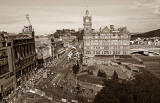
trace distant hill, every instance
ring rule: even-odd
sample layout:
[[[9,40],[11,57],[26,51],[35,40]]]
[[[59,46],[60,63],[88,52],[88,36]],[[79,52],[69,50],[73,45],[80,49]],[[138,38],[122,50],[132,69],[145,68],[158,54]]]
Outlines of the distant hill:
[[[158,30],[154,30],[147,32],[133,35],[131,35],[131,40],[133,40],[139,37],[145,38],[154,37],[160,37],[160,29],[156,29]]]

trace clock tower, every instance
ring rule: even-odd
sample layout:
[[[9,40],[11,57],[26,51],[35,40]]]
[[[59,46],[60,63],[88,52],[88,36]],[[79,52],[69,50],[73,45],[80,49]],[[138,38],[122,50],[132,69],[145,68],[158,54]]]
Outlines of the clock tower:
[[[85,15],[83,18],[84,31],[84,35],[89,34],[92,32],[92,18],[93,17],[89,16],[89,11],[87,9]]]

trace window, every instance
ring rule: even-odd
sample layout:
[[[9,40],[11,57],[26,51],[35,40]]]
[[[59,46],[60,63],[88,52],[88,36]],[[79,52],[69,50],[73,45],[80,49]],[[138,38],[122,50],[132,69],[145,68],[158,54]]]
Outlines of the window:
[[[104,54],[109,54],[109,51],[104,51]]]
[[[115,51],[113,51],[113,55],[115,55]]]
[[[100,55],[100,51],[96,51],[96,54],[99,55]]]
[[[117,54],[120,55],[120,51],[118,51]]]
[[[91,52],[90,51],[86,51],[86,54],[91,54]]]
[[[10,71],[9,70],[8,64],[5,65],[1,66],[0,71],[0,75],[2,75]]]
[[[2,42],[3,47],[6,47],[6,42]]]
[[[7,57],[8,53],[7,55],[7,50],[0,50],[0,59],[6,57]]]
[[[96,49],[100,49],[100,47],[96,47]]]
[[[12,72],[10,72],[10,77],[14,75],[14,73]]]
[[[104,49],[107,50],[109,49],[109,46],[105,46]]]
[[[8,42],[8,46],[11,46],[11,42]]]
[[[101,46],[101,49],[104,49],[104,46]]]

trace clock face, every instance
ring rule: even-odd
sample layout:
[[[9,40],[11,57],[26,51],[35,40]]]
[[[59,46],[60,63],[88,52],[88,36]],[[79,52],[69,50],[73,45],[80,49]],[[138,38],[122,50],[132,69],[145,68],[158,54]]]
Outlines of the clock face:
[[[86,22],[89,22],[89,19],[86,19]]]

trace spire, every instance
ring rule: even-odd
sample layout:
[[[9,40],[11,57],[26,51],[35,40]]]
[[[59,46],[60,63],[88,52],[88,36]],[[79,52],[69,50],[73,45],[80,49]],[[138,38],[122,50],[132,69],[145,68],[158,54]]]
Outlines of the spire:
[[[90,15],[89,14],[89,11],[87,9],[86,11],[86,16]]]
[[[31,25],[30,18],[29,19],[29,14],[26,14],[26,18],[29,24],[30,25]]]

